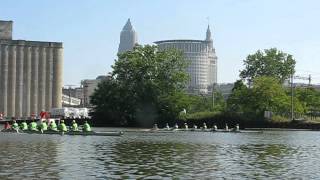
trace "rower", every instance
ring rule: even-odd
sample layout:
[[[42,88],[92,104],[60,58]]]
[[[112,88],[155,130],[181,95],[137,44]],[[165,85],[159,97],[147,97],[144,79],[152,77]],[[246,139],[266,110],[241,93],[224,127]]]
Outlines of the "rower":
[[[237,123],[234,129],[234,131],[240,131],[239,127],[239,123],[238,125]]]
[[[61,120],[59,126],[58,127],[59,131],[66,132],[67,130],[67,128],[64,122],[64,120]]]
[[[43,120],[39,126],[40,131],[41,129],[41,132],[46,131],[48,130],[48,126],[45,120],[44,121]]]
[[[83,129],[81,129],[85,132],[90,132],[91,130],[91,128],[88,122],[86,120],[83,126]]]
[[[20,129],[23,130],[28,130],[28,126],[25,120],[20,124]]]
[[[49,129],[53,131],[58,131],[57,126],[55,122],[55,120],[52,120],[49,126]]]
[[[202,128],[203,130],[207,130],[207,126],[206,123],[203,123],[203,127]]]
[[[225,130],[228,131],[229,129],[227,123],[225,125]]]
[[[197,128],[197,127],[194,123],[192,130],[196,130]]]
[[[184,126],[185,130],[188,130],[188,127],[187,123],[184,123]]]
[[[170,129],[170,125],[169,127],[168,123],[166,123],[166,128],[165,126],[166,130],[169,130]]]
[[[158,130],[158,126],[159,125],[155,124],[154,123],[153,130]]]
[[[16,131],[19,130],[19,126],[17,122],[15,121],[17,120],[13,120],[12,123],[11,129],[16,130]]]
[[[212,129],[213,131],[217,131],[218,129],[216,124],[214,124]]]
[[[178,129],[179,127],[177,123],[176,123],[174,127],[174,129]]]
[[[29,125],[29,130],[32,131],[38,131],[37,127],[37,123],[33,120]]]
[[[72,122],[71,128],[70,126],[71,131],[79,131],[78,126],[78,125],[74,119]]]

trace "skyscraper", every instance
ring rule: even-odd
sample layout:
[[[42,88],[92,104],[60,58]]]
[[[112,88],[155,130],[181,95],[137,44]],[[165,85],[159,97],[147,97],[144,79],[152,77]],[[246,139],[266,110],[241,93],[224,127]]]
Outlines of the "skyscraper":
[[[130,21],[130,18],[129,18],[126,23],[121,32],[120,37],[120,41],[118,51],[118,53],[122,53],[133,49],[133,48],[137,43],[137,34],[134,29]]]
[[[198,94],[206,94],[211,91],[214,84],[217,83],[217,58],[211,35],[210,27],[208,26],[206,33],[206,40],[186,40],[182,39],[178,40],[166,40],[154,42],[159,46],[159,50],[162,50],[174,48],[182,51],[185,58],[191,63],[186,70],[190,77],[190,80],[188,84],[187,89],[189,93]]]
[[[12,40],[12,21],[0,21],[0,112],[9,117],[28,117],[33,113],[38,114],[43,109],[48,111],[53,107],[57,108],[61,107],[62,93],[62,83],[63,79],[62,75],[63,57],[63,44],[59,42],[47,42],[18,40]]]

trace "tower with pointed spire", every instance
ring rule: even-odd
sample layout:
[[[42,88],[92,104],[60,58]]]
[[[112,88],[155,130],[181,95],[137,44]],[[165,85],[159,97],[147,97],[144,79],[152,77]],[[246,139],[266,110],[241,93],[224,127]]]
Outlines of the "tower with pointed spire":
[[[210,26],[208,25],[206,33],[206,41],[212,41],[211,35]]]
[[[121,53],[132,50],[133,48],[137,43],[137,34],[134,29],[131,23],[130,18],[129,18],[126,23],[121,32],[120,37],[120,41],[118,51],[118,53]]]

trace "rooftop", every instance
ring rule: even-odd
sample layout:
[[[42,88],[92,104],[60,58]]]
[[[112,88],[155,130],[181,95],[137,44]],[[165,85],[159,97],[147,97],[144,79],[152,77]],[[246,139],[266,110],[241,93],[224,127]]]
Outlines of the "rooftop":
[[[208,41],[203,40],[199,40],[183,39],[177,39],[175,40],[167,40],[157,41],[153,42],[156,44],[169,43],[203,43]]]

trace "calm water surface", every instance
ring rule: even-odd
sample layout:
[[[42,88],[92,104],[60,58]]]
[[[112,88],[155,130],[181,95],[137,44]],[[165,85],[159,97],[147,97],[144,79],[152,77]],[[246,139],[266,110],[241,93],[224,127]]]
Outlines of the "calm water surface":
[[[261,133],[220,133],[198,132],[157,133],[135,132],[128,132],[122,137],[96,137],[45,135],[28,135],[0,133],[0,179],[316,179],[320,178],[320,132],[302,131],[270,131]],[[102,131],[111,129],[98,129]]]

